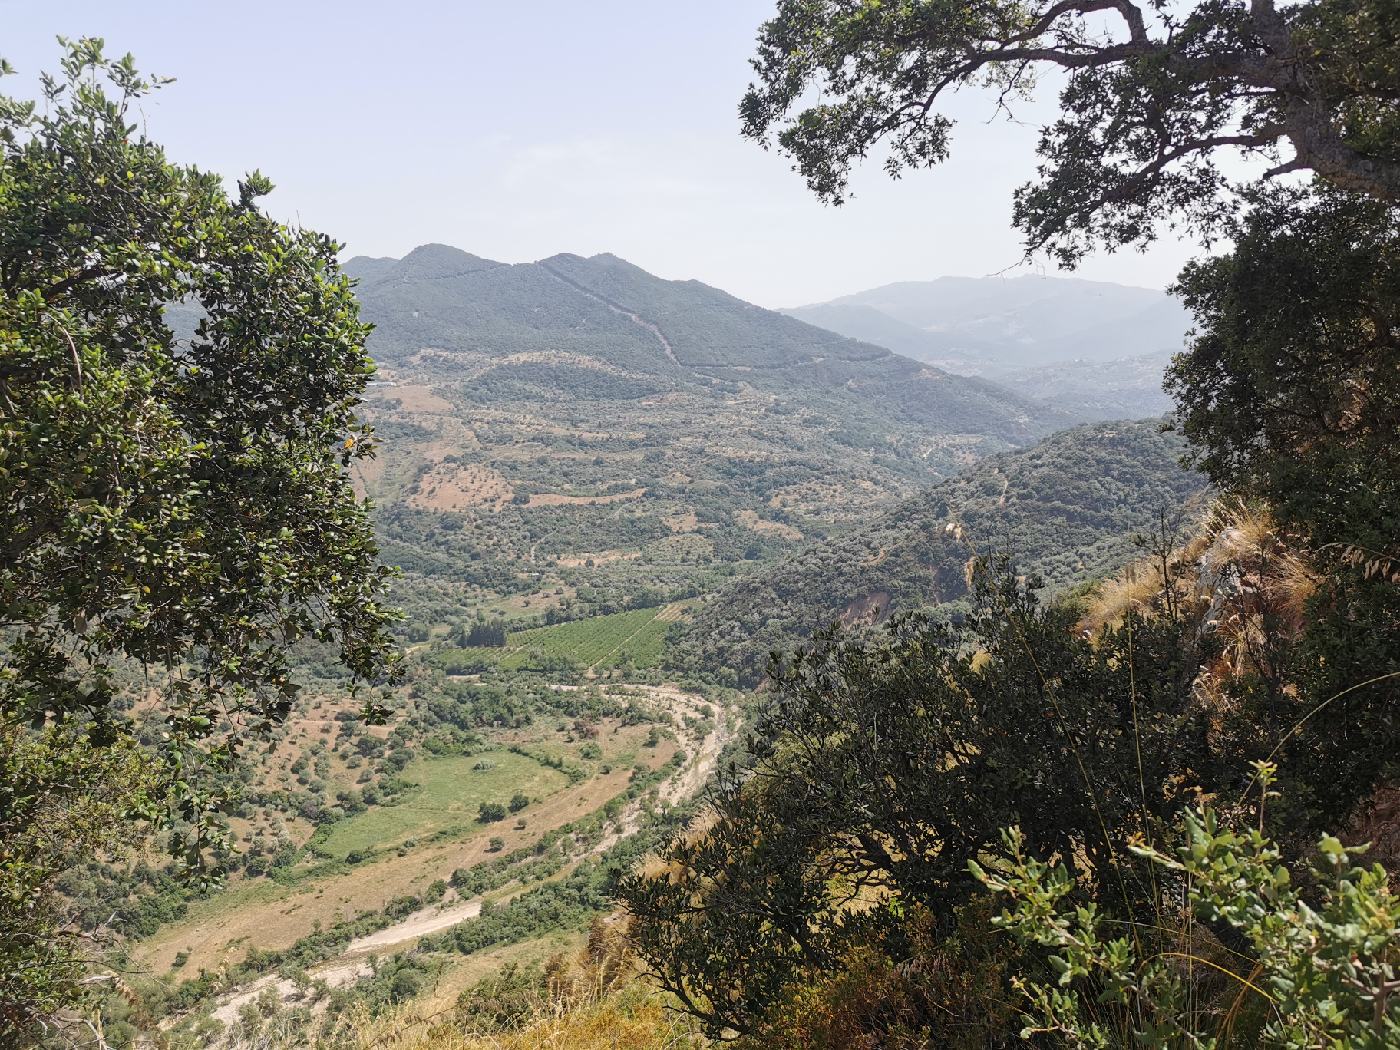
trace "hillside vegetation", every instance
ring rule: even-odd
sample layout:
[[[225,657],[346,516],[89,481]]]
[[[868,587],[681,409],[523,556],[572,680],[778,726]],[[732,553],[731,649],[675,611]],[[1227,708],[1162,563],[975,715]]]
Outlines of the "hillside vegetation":
[[[1184,444],[1155,421],[1090,425],[1065,431],[1028,450],[993,457],[835,539],[808,547],[775,568],[750,574],[699,605],[675,644],[672,661],[684,668],[731,668],[741,684],[754,685],[763,674],[769,652],[785,649],[833,621],[853,625],[882,621],[893,613],[943,605],[949,613],[964,609],[972,560],[999,552],[1011,554],[1019,571],[1037,575],[1055,592],[1114,571],[1141,553],[1133,538],[1158,530],[1163,520],[1183,525],[1204,490],[1204,480],[1179,465]]]
[[[376,503],[377,531],[387,559],[404,570],[395,592],[415,623],[409,642],[438,642],[482,619],[502,619],[518,630],[687,599],[830,535],[990,454],[1032,443],[1070,417],[980,379],[959,377],[759,308],[695,281],[663,281],[613,256],[556,256],[533,264],[503,265],[440,245],[426,245],[399,260],[350,260],[365,318],[376,325],[368,344],[380,367],[364,411],[381,438],[377,459],[357,469],[357,486]],[[632,658],[654,663],[655,638]],[[518,668],[529,645],[502,658]]]
[[[962,6],[776,0],[740,111],[745,134],[786,154],[820,197],[840,203],[853,165],[878,151],[892,174],[946,157],[951,123],[934,105],[945,90],[990,83],[1015,105],[1036,65],[1066,66],[1060,118],[1042,130],[1037,179],[1017,192],[1013,214],[1029,248],[1071,267],[1094,248],[1145,247],[1166,228],[1223,246],[1183,269],[1174,293],[1037,279],[893,285],[821,308],[821,315],[1006,378],[1001,386],[761,309],[698,282],[661,280],[610,254],[506,265],[433,243],[397,259],[338,260],[339,245],[261,210],[272,183],[255,171],[230,192],[208,171],[173,165],[133,115],[158,85],[92,39],[69,40],[37,103],[0,97],[0,872],[0,1048],[497,1047],[784,1050],[1396,1049],[1400,1039],[1400,222],[1394,17],[1371,2],[1241,6],[975,0]],[[1061,424],[1143,402],[1183,306],[1195,328],[1167,370],[1171,419]],[[1278,159],[1266,178],[1241,186],[1215,159],[1227,145]]]

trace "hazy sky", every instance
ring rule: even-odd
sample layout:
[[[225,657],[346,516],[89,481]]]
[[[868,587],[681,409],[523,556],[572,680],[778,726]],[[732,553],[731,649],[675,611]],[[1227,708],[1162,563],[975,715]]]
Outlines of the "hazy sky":
[[[838,209],[817,204],[784,159],[739,138],[736,112],[757,27],[772,9],[772,0],[568,0],[431,2],[124,0],[0,0],[0,52],[23,73],[0,90],[27,94],[36,70],[56,67],[55,34],[104,36],[112,53],[133,52],[143,70],[179,78],[143,106],[149,130],[176,158],[235,177],[258,166],[278,184],[269,209],[346,241],[349,254],[401,255],[420,243],[439,240],[491,258],[517,263],[563,252],[613,252],[667,278],[697,278],[769,307],[799,305],[893,281],[997,273],[1019,262],[1019,240],[1009,225],[1012,189],[1033,172],[1035,124],[1049,108],[1017,114],[1028,125],[992,122],[990,100],[970,93],[956,100],[954,159],[939,168],[890,183],[875,164],[857,176],[855,200]],[[1151,251],[1090,258],[1078,272],[1085,277],[1158,287],[1168,283],[1192,248],[1171,242]]]

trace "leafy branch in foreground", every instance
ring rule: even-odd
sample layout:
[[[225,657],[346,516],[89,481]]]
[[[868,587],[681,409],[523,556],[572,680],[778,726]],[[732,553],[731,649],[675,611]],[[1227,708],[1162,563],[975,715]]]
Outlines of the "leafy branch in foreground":
[[[159,782],[134,791],[124,774],[109,781],[102,819],[116,826],[136,814],[164,818],[183,864],[206,879],[218,877],[205,861],[223,842],[224,794],[214,782],[246,745],[287,716],[293,701],[292,648],[299,643],[330,646],[360,683],[379,680],[395,663],[385,582],[366,506],[355,497],[347,469],[374,446],[355,409],[373,367],[349,279],[339,272],[333,240],[274,222],[256,204],[272,185],[254,172],[230,199],[217,176],[171,163],[130,118],[133,104],[157,85],[139,74],[131,58],[108,60],[99,40],[65,41],[61,75],[42,78],[43,104],[0,97],[0,734],[52,752],[6,768],[0,942],[47,928],[54,961],[78,932],[38,912],[61,907],[51,890],[57,854],[112,846],[120,835],[92,834],[93,784],[68,781],[67,748],[92,751],[95,771],[139,744]],[[41,951],[26,962],[30,979],[3,983],[0,1026],[21,1029],[81,993],[69,970],[48,971]],[[41,833],[48,841],[41,857],[17,846]]]
[[[1050,1036],[1059,1044],[1088,1048],[1135,1046],[1210,1048],[1225,1046],[1241,1015],[1263,1015],[1256,1045],[1294,1050],[1314,1050],[1321,1047],[1382,1050],[1400,1043],[1400,900],[1390,891],[1385,869],[1354,864],[1361,849],[1349,849],[1329,834],[1320,838],[1311,886],[1296,884],[1278,849],[1260,830],[1233,831],[1222,826],[1211,808],[1184,813],[1179,826],[1181,843],[1173,854],[1142,846],[1133,849],[1156,867],[1167,895],[1183,901],[1179,925],[1126,925],[1106,918],[1094,903],[1066,907],[1074,882],[1065,867],[1035,860],[1018,828],[1005,833],[1006,856],[970,868],[985,886],[1009,899],[1009,907],[994,922],[1026,943],[1049,948],[1057,980],[1017,979],[1026,998],[1027,1036]],[[1207,947],[1209,938],[1195,931],[1195,922],[1224,925],[1240,934],[1247,950],[1235,955]],[[1221,995],[1203,995],[1200,974],[1213,975]]]
[[[1206,230],[1226,214],[1221,201],[1230,181],[1215,159],[1222,150],[1266,157],[1268,177],[1308,169],[1334,186],[1388,201],[1400,200],[1400,156],[1394,141],[1400,92],[1394,14],[1377,0],[1321,0],[1281,6],[1270,0],[1209,0],[1179,5],[1129,0],[900,0],[780,0],[776,16],[762,26],[753,65],[758,77],[740,104],[744,135],[787,152],[818,197],[838,203],[846,196],[851,166],[883,146],[890,175],[944,161],[949,155],[952,120],[938,108],[959,88],[989,87],[999,94],[999,110],[1029,96],[1039,74],[1049,70],[1064,75],[1060,117],[1041,131],[1039,179],[1017,193],[1015,219],[1031,250],[1044,249],[1070,266],[1096,242],[1120,245],[1150,242],[1161,219]]]

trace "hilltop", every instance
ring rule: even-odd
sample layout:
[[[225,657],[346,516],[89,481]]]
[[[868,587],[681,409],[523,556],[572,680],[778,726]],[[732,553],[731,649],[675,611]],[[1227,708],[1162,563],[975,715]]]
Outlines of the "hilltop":
[[[440,245],[425,245],[398,259],[351,259],[364,317],[376,325],[368,345],[380,368],[365,411],[385,441],[358,481],[375,503],[386,556],[406,570],[401,591],[413,614],[448,623],[477,615],[585,615],[709,590],[737,572],[784,555],[1000,451],[1025,446],[1064,424],[1068,417],[982,379],[961,377],[750,304],[696,281],[664,281],[614,256],[557,256],[534,263],[507,265]]]
[[[355,258],[345,268],[360,280],[358,292],[366,317],[377,325],[369,345],[374,356],[390,371],[430,372],[444,379],[472,364],[487,364],[466,389],[481,399],[521,385],[546,398],[570,396],[579,385],[605,400],[629,400],[686,390],[721,396],[751,390],[779,397],[815,397],[831,403],[838,411],[861,419],[874,412],[883,425],[926,427],[937,433],[968,433],[1020,444],[1065,421],[1044,406],[982,381],[954,376],[881,347],[843,336],[756,306],[697,281],[665,281],[613,255],[560,255],[527,264],[503,264],[440,245],[425,245],[398,260]]]

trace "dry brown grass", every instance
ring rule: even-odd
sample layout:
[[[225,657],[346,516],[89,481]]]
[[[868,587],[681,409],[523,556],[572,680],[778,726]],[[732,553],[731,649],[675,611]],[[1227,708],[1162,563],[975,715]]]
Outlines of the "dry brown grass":
[[[420,480],[416,491],[408,499],[409,505],[418,508],[445,511],[459,511],[478,506],[498,510],[507,504],[513,496],[513,490],[508,480],[492,468],[474,464],[464,465],[441,463],[431,468]]]
[[[755,533],[775,535],[793,542],[799,541],[803,538],[803,534],[795,528],[780,522],[761,519],[754,510],[743,510],[736,513],[734,517],[737,522]]]
[[[1282,536],[1266,510],[1237,499],[1219,502],[1208,515],[1201,531],[1166,557],[1146,557],[1100,585],[1087,604],[1079,626],[1090,634],[1121,623],[1130,610],[1142,616],[1154,616],[1170,605],[1199,620],[1201,629],[1222,636],[1229,673],[1239,673],[1261,650],[1266,631],[1288,635],[1302,628],[1308,600],[1315,591],[1316,577],[1306,556]]]
[[[638,989],[616,994],[597,1003],[540,1018],[517,1030],[485,1035],[470,1034],[448,1018],[423,1019],[411,1007],[361,1028],[359,1045],[366,1050],[688,1050],[706,1045],[688,1020],[668,1011],[658,995]]]
[[[553,493],[539,493],[530,495],[527,507],[550,506],[581,506],[604,505],[641,499],[648,491],[644,486],[630,490],[600,496],[581,496]]]
[[[432,999],[419,999],[383,1017],[359,1019],[355,1027],[357,1042],[365,1050],[658,1050],[696,1050],[707,1045],[692,1019],[669,1008],[666,997],[638,976],[622,916],[595,921],[581,950],[553,956],[545,964],[530,1019],[509,1031],[472,1032],[465,1015]]]

